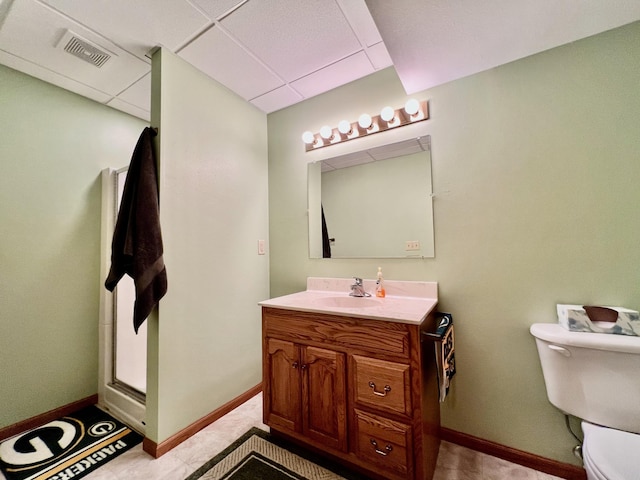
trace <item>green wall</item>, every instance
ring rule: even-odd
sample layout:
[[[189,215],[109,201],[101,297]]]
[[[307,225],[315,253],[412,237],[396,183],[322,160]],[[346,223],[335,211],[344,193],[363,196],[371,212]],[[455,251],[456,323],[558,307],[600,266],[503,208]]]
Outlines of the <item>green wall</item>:
[[[145,124],[140,120],[0,65],[0,159],[2,170],[0,179],[0,337],[0,428],[97,393],[98,379],[98,327],[100,276],[100,221],[101,199],[100,170],[109,167],[119,168],[128,164],[137,139]]]
[[[170,52],[162,49],[153,58],[152,87],[152,124],[159,126],[160,211],[169,288],[159,307],[157,314],[149,323],[149,354],[147,408],[147,436],[158,443],[163,441],[261,382],[261,320],[259,302],[269,297],[269,255],[258,255],[258,239],[268,240],[267,119],[264,113]]]
[[[269,297],[269,255],[258,256],[257,240],[268,240],[267,123],[265,114],[164,49],[154,61],[152,124],[160,127],[159,146],[161,214],[169,290],[149,323],[147,436],[159,443],[261,382],[260,301]],[[0,341],[0,428],[97,393],[98,385],[98,331],[100,294],[104,279],[100,277],[101,211],[101,169],[126,167],[145,122],[0,65],[0,146],[3,174],[0,178]]]
[[[453,312],[457,334],[457,372],[451,394],[442,408],[442,422],[445,427],[547,457],[576,464],[571,449],[575,442],[565,429],[562,416],[547,400],[535,344],[527,329],[534,322],[556,322],[556,303],[619,305],[639,310],[640,260],[638,211],[640,167],[640,22],[413,95],[429,101],[431,114],[427,133],[431,135],[435,226],[435,258],[423,260],[309,260],[307,245],[306,159],[300,136],[304,130],[318,131],[323,124],[335,125],[342,117],[353,121],[363,112],[374,114],[387,104],[398,108],[407,98],[393,69],[388,69],[322,95],[269,115],[269,188],[272,297],[304,289],[306,276],[373,277],[381,265],[387,280],[433,280],[439,282],[440,310]]]

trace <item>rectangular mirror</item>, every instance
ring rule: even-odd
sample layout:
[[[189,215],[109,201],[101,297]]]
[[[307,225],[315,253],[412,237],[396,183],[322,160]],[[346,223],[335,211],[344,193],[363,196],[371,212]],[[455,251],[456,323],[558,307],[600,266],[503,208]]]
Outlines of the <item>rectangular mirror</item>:
[[[310,258],[417,258],[434,257],[434,241],[430,141],[429,135],[308,164],[308,177],[309,248]]]

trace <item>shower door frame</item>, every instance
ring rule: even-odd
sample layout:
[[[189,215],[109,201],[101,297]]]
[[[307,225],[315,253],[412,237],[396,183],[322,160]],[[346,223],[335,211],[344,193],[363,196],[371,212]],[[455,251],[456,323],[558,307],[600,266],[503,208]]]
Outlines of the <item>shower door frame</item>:
[[[98,404],[141,433],[145,434],[145,417],[146,411],[145,394],[127,385],[116,380],[115,363],[116,354],[115,327],[115,302],[117,298],[117,292],[109,292],[104,286],[104,280],[107,276],[110,266],[111,243],[115,226],[117,197],[117,180],[118,174],[127,171],[128,167],[117,169],[104,169],[102,173],[101,248],[100,293],[99,346],[99,365]]]

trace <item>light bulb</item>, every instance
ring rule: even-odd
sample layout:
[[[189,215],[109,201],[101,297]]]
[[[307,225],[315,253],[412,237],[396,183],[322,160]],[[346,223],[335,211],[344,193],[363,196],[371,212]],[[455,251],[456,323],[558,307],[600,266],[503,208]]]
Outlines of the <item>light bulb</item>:
[[[411,99],[406,102],[406,103],[404,108],[406,113],[412,116],[418,113],[420,106],[419,102],[415,99]]]
[[[362,114],[359,118],[358,123],[361,128],[365,129],[369,128],[372,124],[372,120],[371,116],[365,113],[366,114]]]
[[[321,126],[320,133],[321,137],[328,140],[329,139],[333,136],[332,128],[327,125],[326,125],[322,127]]]
[[[394,109],[388,106],[385,106],[381,111],[380,115],[381,119],[385,121],[386,122],[390,122],[394,119],[395,115],[395,113]]]
[[[305,131],[302,135],[302,139],[305,144],[313,144],[315,141],[315,137],[313,133],[309,131]]]
[[[343,120],[339,122],[338,126],[338,130],[341,134],[346,135],[350,134],[352,130],[351,125],[347,120]]]

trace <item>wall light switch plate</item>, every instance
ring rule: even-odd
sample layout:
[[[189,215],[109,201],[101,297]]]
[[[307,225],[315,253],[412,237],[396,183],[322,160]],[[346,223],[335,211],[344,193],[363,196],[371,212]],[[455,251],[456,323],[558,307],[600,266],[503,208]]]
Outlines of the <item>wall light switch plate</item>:
[[[258,240],[258,254],[261,255],[265,255],[266,251],[265,242],[265,240],[260,239],[262,240]]]
[[[420,242],[416,240],[417,241],[406,241],[405,251],[413,251],[420,250]]]

